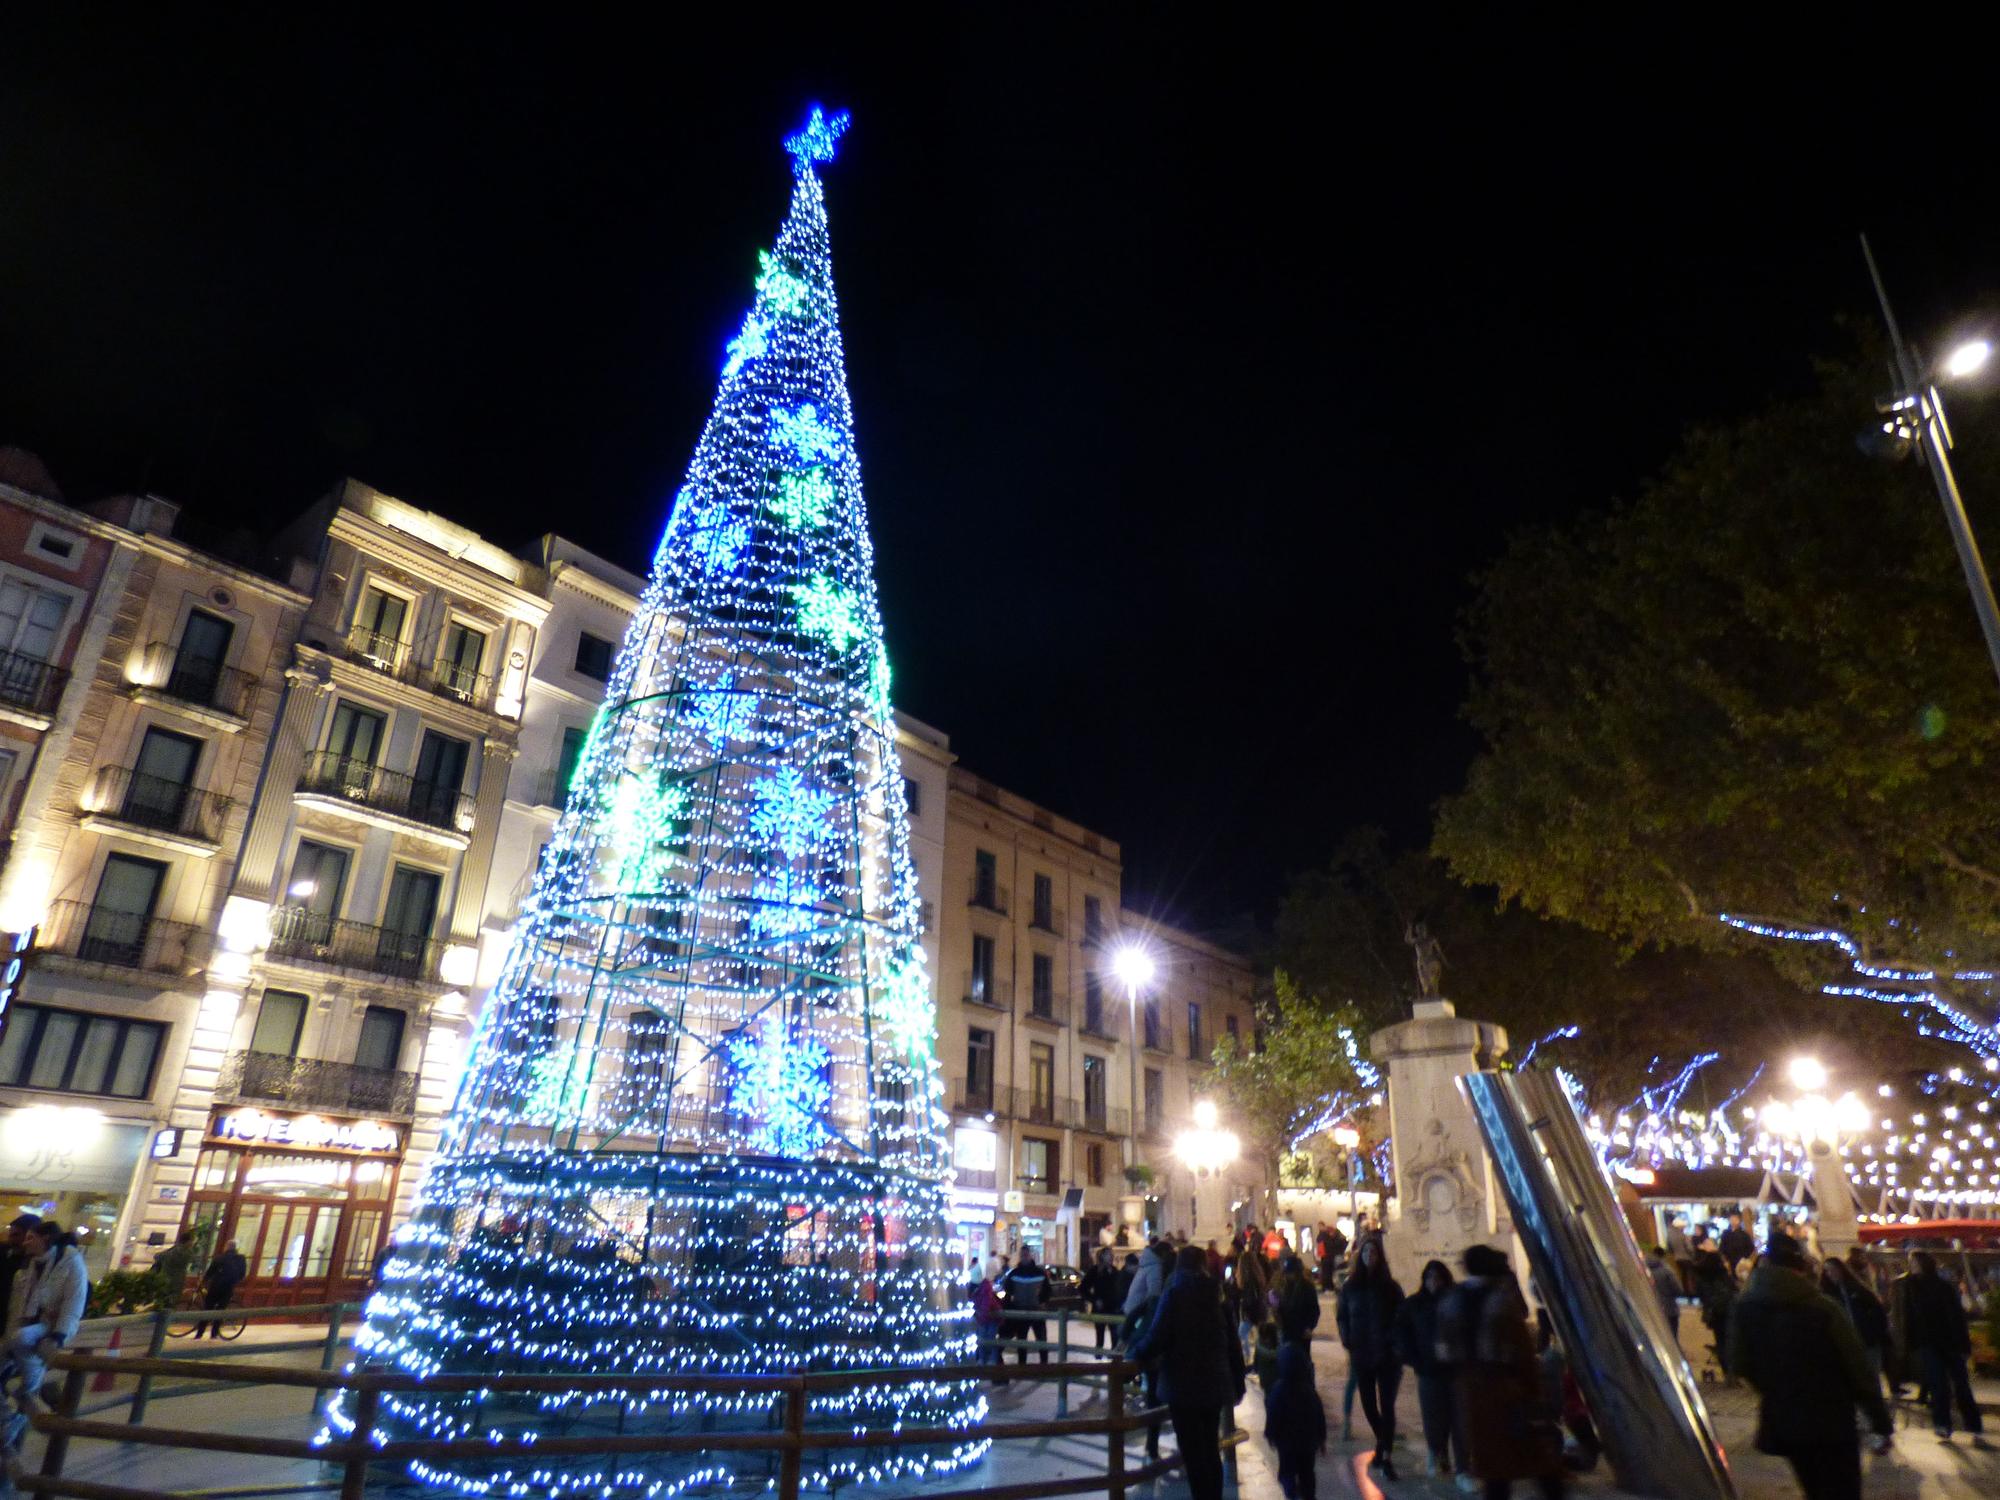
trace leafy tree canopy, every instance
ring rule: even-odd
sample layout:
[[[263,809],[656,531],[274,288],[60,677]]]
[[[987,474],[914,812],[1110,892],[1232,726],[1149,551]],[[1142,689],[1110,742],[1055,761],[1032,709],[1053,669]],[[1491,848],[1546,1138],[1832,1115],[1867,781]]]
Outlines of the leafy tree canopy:
[[[1293,1141],[1333,1106],[1361,1104],[1365,1097],[1348,1053],[1350,1038],[1365,1049],[1366,1039],[1358,1013],[1349,1005],[1323,1003],[1303,990],[1281,970],[1274,975],[1272,994],[1261,1006],[1260,1045],[1225,1035],[1214,1047],[1212,1085],[1232,1125],[1243,1136],[1245,1147],[1268,1165],[1275,1181],[1278,1161]]]
[[[1496,887],[1502,898],[1611,936],[1625,945],[1726,947],[1739,940],[1716,917],[1725,912],[1832,925],[1852,934],[1876,961],[1985,967],[2000,949],[2000,698],[1939,506],[1921,465],[1872,460],[1856,445],[1888,380],[1880,362],[1859,356],[1823,369],[1818,390],[1728,427],[1695,432],[1639,498],[1574,524],[1523,533],[1481,582],[1462,634],[1475,679],[1466,711],[1485,741],[1463,791],[1442,803],[1433,847],[1462,881]],[[2000,498],[2000,415],[1960,405],[1958,461],[1969,499]]]

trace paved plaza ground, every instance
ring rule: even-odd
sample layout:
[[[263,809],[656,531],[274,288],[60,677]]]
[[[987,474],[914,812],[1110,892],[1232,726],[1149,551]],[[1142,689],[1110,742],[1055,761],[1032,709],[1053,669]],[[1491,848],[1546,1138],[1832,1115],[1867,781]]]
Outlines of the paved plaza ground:
[[[88,1442],[73,1449],[66,1473],[79,1479],[173,1491],[316,1484],[329,1478],[319,1465]],[[1869,1500],[1986,1500],[2000,1495],[2000,1452],[1975,1452],[1964,1439],[1940,1444],[1919,1413],[1900,1414],[1895,1449],[1884,1459],[1866,1459],[1865,1493]],[[316,1427],[306,1391],[266,1386],[156,1400],[147,1425],[281,1436],[306,1436]],[[1424,1477],[1413,1380],[1405,1380],[1399,1410],[1398,1482],[1384,1484],[1365,1467],[1370,1443],[1333,1440],[1318,1469],[1321,1496],[1437,1500],[1457,1494],[1449,1480]],[[1000,1445],[992,1457],[955,1483],[888,1487],[868,1491],[897,1500],[995,1484],[1104,1471],[1105,1438],[1022,1439]],[[1786,1466],[1751,1449],[1756,1398],[1745,1390],[1705,1387],[1743,1500],[1787,1500],[1799,1493]],[[1270,1449],[1261,1437],[1262,1403],[1255,1382],[1237,1417],[1249,1435],[1237,1450],[1231,1493],[1243,1500],[1277,1500],[1280,1494]],[[1050,1386],[1014,1382],[991,1392],[994,1421],[1029,1420],[1054,1416],[1055,1394]],[[1314,1345],[1322,1392],[1335,1433],[1347,1365],[1336,1340],[1325,1336]],[[254,1358],[315,1368],[318,1359],[307,1351],[257,1355],[258,1344],[299,1337],[302,1331],[255,1328],[238,1344],[221,1346],[225,1359]],[[1602,1464],[1597,1473],[1579,1478],[1574,1493],[1595,1500],[1615,1500],[1618,1494]],[[1177,1477],[1133,1491],[1149,1500],[1173,1500],[1187,1491]],[[1103,1410],[1103,1396],[1073,1387],[1070,1412],[1084,1416]],[[384,1499],[410,1490],[385,1479],[369,1489]],[[1980,1393],[1988,1405],[2000,1402],[2000,1388],[1987,1382]],[[1133,1435],[1129,1462],[1144,1462],[1139,1436]],[[29,1440],[29,1467],[40,1461],[40,1439]],[[2000,1443],[2000,1419],[1988,1417],[1988,1427]],[[1080,1346],[1090,1343],[1087,1329],[1074,1334]],[[123,1420],[120,1408],[103,1414],[106,1420]],[[1330,1303],[1323,1326],[1332,1327]]]

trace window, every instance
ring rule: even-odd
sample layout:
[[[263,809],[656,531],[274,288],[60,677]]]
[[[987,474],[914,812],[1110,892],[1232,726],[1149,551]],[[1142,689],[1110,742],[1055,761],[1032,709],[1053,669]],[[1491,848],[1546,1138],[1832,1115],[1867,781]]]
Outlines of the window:
[[[167,1029],[164,1024],[77,1012],[24,1003],[13,1006],[4,1035],[0,1035],[0,1083],[17,1087],[58,1090],[140,1100],[149,1094],[155,1066]]]
[[[75,534],[54,529],[45,522],[37,521],[31,530],[27,549],[73,572],[81,562],[83,554],[83,539]]]
[[[69,608],[67,598],[50,590],[37,588],[13,578],[0,579],[0,650],[43,662],[53,659]]]
[[[349,863],[349,851],[302,838],[295,854],[285,898],[293,913],[286,922],[300,924],[303,929],[290,934],[319,945],[330,941],[333,920],[338,917]]]
[[[1087,1032],[1098,1035],[1104,1035],[1103,980],[1095,971],[1086,969],[1083,975],[1084,1006],[1083,1029]]]
[[[1143,1003],[1142,1014],[1144,1046],[1155,1051],[1163,1050],[1160,1005],[1158,998],[1148,998]]]
[[[969,979],[969,997],[975,1003],[987,1005],[999,1005],[994,986],[995,943],[992,938],[975,934],[972,939],[972,966]]]
[[[234,634],[234,624],[202,610],[192,610],[187,618],[165,688],[167,693],[186,702],[207,705],[215,703],[225,661]]]
[[[637,1097],[629,1102],[636,1104],[665,1104],[664,1086],[670,1045],[670,1028],[665,1018],[658,1012],[648,1008],[633,1013],[629,1019],[625,1069],[626,1082]]]
[[[1108,1083],[1107,1063],[1104,1057],[1086,1054],[1083,1060],[1083,1104],[1087,1129],[1104,1130],[1106,1123]]]
[[[1033,954],[1031,961],[1032,993],[1033,1014],[1047,1018],[1053,1016],[1053,959],[1050,954]]]
[[[1084,942],[1098,942],[1103,935],[1101,900],[1095,895],[1085,895],[1084,900]]]
[[[203,748],[202,740],[157,728],[147,728],[117,816],[123,821],[149,828],[169,830],[178,829],[192,793],[196,767]]]
[[[377,966],[384,971],[414,978],[424,974],[441,888],[441,877],[437,873],[399,864],[394,871],[377,941]]]
[[[1054,1117],[1055,1071],[1054,1048],[1048,1043],[1032,1043],[1029,1050],[1029,1099],[1030,1118],[1045,1122],[1052,1122]]]
[[[555,780],[548,805],[567,807],[570,785],[574,778],[587,737],[587,730],[580,726],[564,727]]]
[[[583,632],[579,635],[574,664],[575,672],[600,682],[608,681],[614,650],[612,643],[587,632]]]
[[[1188,1057],[1192,1060],[1200,1060],[1205,1056],[1202,1047],[1202,1014],[1200,1002],[1190,1001],[1187,1005],[1188,1029]]]
[[[384,715],[342,700],[336,706],[326,747],[328,754],[362,774],[375,765],[385,736],[386,720]],[[361,785],[366,786],[367,778],[363,775]]]
[[[250,1045],[251,1052],[297,1057],[309,1001],[305,994],[278,990],[266,990],[261,1001]]]
[[[1148,1068],[1144,1071],[1142,1083],[1145,1126],[1149,1133],[1158,1133],[1163,1127],[1164,1101],[1163,1075],[1159,1069]]]
[[[1094,1188],[1104,1186],[1106,1150],[1102,1143],[1092,1143],[1086,1144],[1085,1151],[1086,1175],[1087,1185]]]
[[[908,815],[913,818],[920,816],[922,809],[921,784],[913,778],[905,776],[903,780]]]
[[[116,853],[107,857],[76,955],[87,961],[136,966],[141,962],[157,899],[168,870],[164,863]]]
[[[966,1093],[967,1101],[986,1108],[991,1108],[994,1078],[994,1035],[993,1031],[977,1028],[968,1028],[967,1039]]]
[[[1032,918],[1031,924],[1046,931],[1054,931],[1053,912],[1053,882],[1050,876],[1038,873],[1033,876]]]
[[[477,697],[480,685],[480,671],[486,644],[486,634],[463,623],[454,621],[446,630],[443,649],[437,667],[439,685],[450,695],[469,701]]]
[[[0,821],[4,821],[9,810],[7,804],[12,792],[17,761],[17,752],[12,750],[0,750]]]
[[[1025,1136],[1021,1142],[1021,1185],[1024,1190],[1045,1194],[1053,1192],[1054,1188],[1058,1150],[1055,1142]]]
[[[401,1009],[371,1005],[366,1008],[354,1059],[356,1067],[386,1072],[395,1071],[399,1063],[407,1017]]]
[[[393,668],[399,663],[404,623],[408,612],[408,600],[372,585],[365,589],[355,617],[354,649],[379,665]]]
[[[994,853],[980,849],[975,851],[975,868],[972,903],[990,909],[997,909],[997,859]]]
[[[426,729],[422,736],[412,787],[411,814],[423,821],[439,825],[449,824],[453,819],[469,756],[469,746],[466,742]]]

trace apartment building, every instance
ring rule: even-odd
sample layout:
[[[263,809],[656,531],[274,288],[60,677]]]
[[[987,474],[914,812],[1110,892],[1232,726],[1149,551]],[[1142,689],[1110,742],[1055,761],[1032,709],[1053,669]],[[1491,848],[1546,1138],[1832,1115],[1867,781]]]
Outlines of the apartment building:
[[[205,1220],[247,1257],[246,1303],[319,1302],[356,1294],[408,1206],[437,1135],[466,1035],[491,865],[517,747],[530,659],[548,607],[528,564],[450,522],[349,480],[279,536],[280,552],[311,563],[312,594],[294,643],[265,673],[284,695],[218,933],[228,970],[211,985],[172,1120],[189,1143],[156,1163],[143,1223],[148,1240]]]
[[[0,1032],[0,1199],[10,1216],[26,1207],[76,1227],[94,1275],[116,1263],[125,1245],[178,1224],[186,1186],[170,1187],[149,1205],[147,1168],[180,1139],[163,1127],[186,1089],[212,1083],[216,1056],[202,1042],[216,986],[227,1003],[229,958],[212,943],[284,687],[265,667],[295,636],[310,599],[304,592],[176,539],[177,508],[155,497],[127,497],[76,510],[12,489],[0,494],[0,617],[11,613],[11,661],[0,674],[23,688],[3,710],[9,799],[20,815],[0,882],[0,921],[32,950]]]
[[[1219,1035],[1248,1035],[1253,1015],[1250,964],[1190,935],[1121,911],[1122,866],[1119,845],[960,768],[951,769],[939,912],[939,1051],[953,1123],[955,1241],[968,1269],[990,1252],[1030,1246],[1045,1259],[1071,1264],[1108,1237],[1148,1227],[1220,1239],[1234,1226],[1256,1183],[1249,1163],[1223,1178],[1195,1182],[1170,1150],[1174,1134],[1188,1126]],[[1127,995],[1111,972],[1114,949],[1127,941],[1146,948],[1156,975],[1142,996]],[[1135,1166],[1149,1169],[1150,1184],[1127,1176]]]

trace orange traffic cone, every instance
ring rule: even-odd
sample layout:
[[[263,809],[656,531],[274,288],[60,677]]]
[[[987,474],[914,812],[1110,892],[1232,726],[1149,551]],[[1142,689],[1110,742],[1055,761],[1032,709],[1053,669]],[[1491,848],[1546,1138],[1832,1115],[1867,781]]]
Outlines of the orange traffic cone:
[[[93,1393],[110,1392],[113,1388],[116,1376],[112,1370],[101,1370],[94,1375],[90,1388]],[[115,1355],[121,1351],[122,1328],[114,1328],[104,1349],[105,1353]]]

